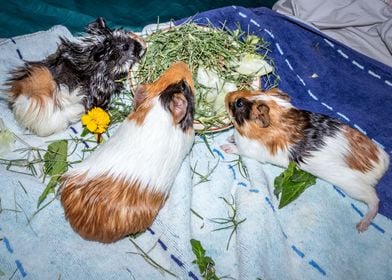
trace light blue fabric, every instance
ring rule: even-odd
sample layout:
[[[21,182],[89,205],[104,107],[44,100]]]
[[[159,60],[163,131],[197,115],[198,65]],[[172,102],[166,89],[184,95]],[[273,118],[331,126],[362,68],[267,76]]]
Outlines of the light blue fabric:
[[[294,202],[279,211],[277,201],[273,194],[273,180],[283,169],[244,158],[249,174],[249,179],[242,177],[236,164],[237,156],[225,154],[219,147],[232,134],[232,130],[207,137],[212,153],[210,153],[201,137],[196,137],[195,145],[183,164],[167,201],[151,228],[134,240],[156,263],[175,274],[180,279],[202,279],[197,266],[191,263],[195,258],[191,249],[190,238],[200,240],[208,255],[215,261],[216,275],[242,279],[390,279],[392,272],[392,221],[378,214],[369,230],[362,234],[357,233],[355,225],[366,210],[366,205],[351,199],[339,190],[320,179]],[[0,194],[2,210],[0,216],[0,269],[5,275],[5,279],[22,279],[170,279],[174,277],[151,266],[141,257],[128,252],[138,252],[128,239],[107,245],[83,240],[74,232],[65,220],[61,206],[57,199],[31,218],[36,209],[37,200],[44,188],[43,179],[7,171],[5,166],[0,166]],[[58,26],[48,31],[9,40],[0,44],[0,83],[4,83],[5,73],[20,62],[17,48],[25,59],[39,59],[54,50],[59,35],[72,36],[65,28]],[[81,124],[77,123],[65,132],[45,138],[28,135],[15,121],[6,99],[2,98],[0,102],[0,116],[9,128],[31,145],[46,147],[49,140],[69,138],[81,134]],[[226,251],[231,229],[214,231],[223,226],[214,222],[218,218],[226,218],[232,213],[222,197],[231,202],[232,196],[237,210],[237,221],[247,219],[239,225]],[[216,166],[206,182],[200,183],[201,177],[192,172],[191,168],[205,176]],[[15,151],[6,158],[22,157]],[[24,146],[19,141],[16,148]],[[20,212],[9,211],[15,209]]]

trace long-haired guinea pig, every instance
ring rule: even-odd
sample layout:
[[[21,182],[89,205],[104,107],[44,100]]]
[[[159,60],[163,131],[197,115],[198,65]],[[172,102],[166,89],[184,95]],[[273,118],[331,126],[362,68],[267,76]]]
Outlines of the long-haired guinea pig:
[[[104,19],[100,17],[94,22],[89,24],[86,28],[86,35],[72,41],[65,38],[60,38],[60,44],[55,52],[42,61],[26,61],[24,66],[15,69],[10,73],[10,77],[7,82],[9,97],[16,119],[23,126],[39,136],[46,136],[65,129],[71,123],[78,121],[84,112],[94,107],[99,107],[106,109],[113,93],[118,92],[123,86],[117,80],[127,76],[129,70],[140,58],[143,54],[146,46],[142,38],[131,32],[120,29],[111,30],[107,26]]]
[[[120,239],[126,235],[144,231],[150,226],[166,199],[183,160],[190,150],[194,139],[193,121],[194,103],[192,74],[186,64],[178,62],[165,71],[154,83],[140,86],[137,90],[135,98],[135,109],[121,125],[113,136],[80,164],[62,176],[60,189],[61,199],[65,215],[73,229],[85,239],[109,243]]]
[[[224,144],[221,148],[227,152],[235,152],[254,159],[283,167],[287,167],[290,161],[296,162],[302,170],[306,171],[339,187],[351,197],[364,202],[368,205],[368,211],[362,220],[356,225],[359,232],[366,230],[378,211],[379,200],[374,188],[389,166],[389,157],[387,153],[359,131],[337,120],[324,115],[294,108],[290,101],[289,96],[277,89],[265,91],[238,91],[229,93],[225,100],[227,110],[233,121],[235,127],[234,138],[236,146],[232,144]]]

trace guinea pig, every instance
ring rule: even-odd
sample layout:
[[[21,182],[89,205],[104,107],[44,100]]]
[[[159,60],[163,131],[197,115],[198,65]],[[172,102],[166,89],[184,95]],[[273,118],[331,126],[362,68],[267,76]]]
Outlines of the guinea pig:
[[[359,232],[365,231],[378,212],[379,202],[375,187],[388,168],[389,162],[389,155],[361,132],[339,121],[328,116],[295,108],[291,103],[289,96],[278,89],[266,91],[237,91],[229,93],[225,99],[226,108],[235,126],[234,137],[235,144],[228,144],[222,145],[222,149],[229,153],[237,153],[257,160],[264,163],[269,163],[286,168],[292,160],[302,169],[339,187],[351,197],[366,203],[368,207],[368,211],[364,217],[356,226]]]
[[[10,77],[7,82],[9,98],[15,117],[20,124],[39,136],[46,136],[65,129],[71,123],[78,121],[84,112],[94,107],[99,107],[106,109],[110,101],[112,94],[120,91],[123,85],[116,80],[127,77],[129,69],[138,61],[145,51],[146,45],[142,38],[131,32],[120,29],[112,30],[108,28],[104,19],[100,17],[94,22],[89,24],[86,28],[86,35],[72,41],[61,37],[57,50],[42,61],[25,61],[24,65],[10,72]]]
[[[73,229],[85,239],[108,243],[116,241],[127,235],[145,231],[153,222],[158,212],[164,204],[174,180],[185,157],[189,152],[193,144],[194,136],[193,122],[194,106],[194,88],[191,71],[185,63],[177,62],[170,67],[153,83],[139,86],[135,95],[135,108],[111,137],[80,164],[76,166],[61,177],[60,196],[65,215]]]

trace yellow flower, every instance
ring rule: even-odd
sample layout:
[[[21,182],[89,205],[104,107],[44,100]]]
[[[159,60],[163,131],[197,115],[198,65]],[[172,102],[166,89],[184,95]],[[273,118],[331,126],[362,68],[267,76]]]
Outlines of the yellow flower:
[[[94,107],[93,109],[89,110],[86,114],[81,117],[82,124],[85,125],[88,130],[93,133],[101,134],[105,132],[110,122],[110,118],[108,113],[102,109],[98,107]]]

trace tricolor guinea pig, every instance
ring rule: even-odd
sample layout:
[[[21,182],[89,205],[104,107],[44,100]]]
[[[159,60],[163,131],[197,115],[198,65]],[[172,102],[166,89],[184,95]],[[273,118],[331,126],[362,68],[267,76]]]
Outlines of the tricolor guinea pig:
[[[290,161],[296,162],[300,168],[339,187],[351,197],[366,203],[368,207],[368,211],[362,220],[356,225],[359,232],[366,230],[378,211],[379,200],[375,190],[375,186],[388,168],[389,158],[388,154],[367,137],[359,131],[337,120],[321,114],[298,109],[291,104],[289,96],[277,89],[266,91],[238,91],[229,93],[225,100],[226,107],[235,127],[234,136],[235,144],[226,144],[222,146],[223,150],[230,153],[234,152],[260,161],[283,167],[287,167]]]
[[[9,79],[7,83],[10,102],[16,119],[23,126],[39,136],[46,136],[56,132],[63,131],[71,123],[78,121],[84,112],[94,107],[99,107],[106,109],[114,92],[119,92],[123,85],[116,80],[127,77],[129,70],[144,52],[146,46],[142,38],[131,32],[120,29],[113,30],[107,27],[105,20],[100,17],[94,22],[89,24],[86,28],[86,34],[78,39],[72,40],[61,38],[56,52],[41,61],[25,61],[24,65],[11,71]]]
[[[151,225],[158,212],[164,204],[174,180],[185,157],[192,147],[194,138],[193,122],[194,106],[194,87],[191,72],[186,64],[178,61],[168,69],[153,83],[139,86],[135,98],[135,108],[119,127],[113,136],[80,164],[62,176],[60,189],[61,201],[66,217],[73,229],[85,239],[109,243],[120,239],[127,235],[144,231]]]

